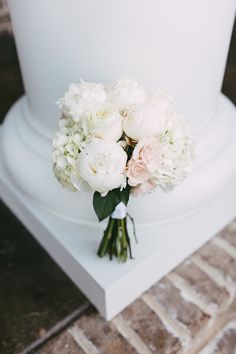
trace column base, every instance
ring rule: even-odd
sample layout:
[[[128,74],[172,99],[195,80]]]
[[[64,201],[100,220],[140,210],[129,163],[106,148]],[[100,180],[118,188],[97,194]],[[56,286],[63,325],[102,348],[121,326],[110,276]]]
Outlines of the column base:
[[[132,199],[129,204],[129,212],[135,218],[137,227],[138,245],[132,240],[135,259],[123,264],[118,264],[107,259],[100,259],[95,255],[102,235],[104,224],[99,224],[92,207],[92,197],[66,191],[57,182],[52,172],[51,151],[51,139],[30,115],[24,98],[17,102],[10,111],[0,131],[0,194],[3,200],[74,282],[79,287],[106,319],[110,319],[203,244],[236,216],[236,142],[235,138],[236,126],[235,107],[225,97],[221,95],[216,115],[195,133],[196,147],[196,157],[193,171],[185,181],[174,192],[165,195],[159,191],[142,198]]]
[[[39,205],[31,198],[25,194],[9,179],[7,170],[3,163],[2,151],[0,157],[0,194],[2,199],[18,218],[29,230],[38,241],[72,280],[82,291],[106,319],[109,320],[198,248],[202,245],[234,218],[236,214],[236,175],[231,181],[227,188],[215,199],[195,212],[175,221],[147,227],[138,224],[137,232],[139,241],[136,245],[133,241],[133,252],[136,258],[122,265],[115,262],[111,262],[107,259],[101,259],[96,256],[96,252],[102,233],[102,229],[83,225],[61,218]]]
[[[236,160],[235,156],[236,146],[235,134],[236,130],[236,109],[228,99],[221,95],[219,99],[218,109],[214,116],[194,133],[194,139],[196,143],[194,167],[188,178],[170,193],[165,193],[157,189],[152,193],[139,198],[130,198],[128,207],[130,213],[134,218],[136,223],[150,229],[155,224],[158,229],[161,224],[169,224],[186,217],[209,203],[225,190],[230,182],[236,175]],[[27,101],[24,96],[13,106],[7,115],[3,125],[1,141],[2,158],[8,174],[8,178],[33,200],[56,215],[75,222],[79,225],[98,228],[98,221],[92,206],[92,195],[69,192],[57,182],[52,170],[52,136],[44,130],[28,109]]]

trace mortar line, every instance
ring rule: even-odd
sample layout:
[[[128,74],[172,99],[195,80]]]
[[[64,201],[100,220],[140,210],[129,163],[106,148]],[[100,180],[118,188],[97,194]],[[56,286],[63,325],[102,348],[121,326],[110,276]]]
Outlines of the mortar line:
[[[69,330],[68,328],[68,332],[80,347],[84,350],[86,354],[99,354],[99,350],[93,343],[86,335],[83,331],[78,325],[79,324],[74,324]]]
[[[187,327],[187,326],[181,323],[177,320],[171,318],[168,314],[165,309],[158,301],[154,296],[147,294],[143,294],[142,299],[151,310],[155,312],[155,313],[160,319],[168,330],[177,338],[179,339],[183,346],[188,346],[191,340],[191,334]]]
[[[212,242],[218,247],[222,249],[230,256],[234,259],[236,260],[236,249],[227,241],[221,238],[215,238]]]
[[[140,337],[129,325],[125,320],[122,315],[119,315],[113,319],[112,322],[121,335],[130,343],[137,352],[139,354],[152,354],[152,353]]]
[[[199,256],[198,255],[194,255],[191,259],[194,264],[198,266],[201,270],[207,274],[213,281],[220,286],[225,288],[228,292],[232,301],[235,295],[236,289],[236,287],[231,279],[225,277],[220,270],[210,265]]]

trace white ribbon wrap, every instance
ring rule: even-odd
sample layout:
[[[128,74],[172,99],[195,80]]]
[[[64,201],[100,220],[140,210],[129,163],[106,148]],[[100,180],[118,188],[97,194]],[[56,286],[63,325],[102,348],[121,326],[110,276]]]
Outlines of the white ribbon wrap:
[[[124,219],[126,217],[127,213],[127,209],[126,205],[122,202],[120,202],[116,207],[114,211],[111,216],[114,219]]]

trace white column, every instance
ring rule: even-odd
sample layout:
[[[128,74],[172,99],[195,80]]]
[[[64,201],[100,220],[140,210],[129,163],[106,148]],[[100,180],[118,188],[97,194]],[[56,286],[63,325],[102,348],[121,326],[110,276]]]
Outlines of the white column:
[[[91,197],[65,191],[57,182],[52,174],[51,157],[51,139],[57,123],[58,113],[55,101],[62,96],[70,82],[78,82],[80,78],[89,81],[109,82],[122,76],[129,76],[140,82],[151,92],[161,88],[171,92],[176,99],[179,111],[187,117],[193,128],[197,145],[194,171],[185,182],[170,195],[165,195],[159,191],[130,203],[130,208],[139,223],[155,222],[181,216],[196,209],[211,201],[225,189],[235,172],[236,162],[232,153],[235,148],[231,135],[235,130],[235,112],[233,106],[220,95],[221,87],[235,11],[235,0],[134,0],[44,0],[35,2],[31,0],[8,0],[26,92],[26,96],[15,105],[5,121],[3,132],[3,147],[4,157],[10,178],[26,193],[41,204],[56,212],[83,221],[96,221],[91,202]],[[147,214],[143,214],[143,204],[150,205],[145,210]]]

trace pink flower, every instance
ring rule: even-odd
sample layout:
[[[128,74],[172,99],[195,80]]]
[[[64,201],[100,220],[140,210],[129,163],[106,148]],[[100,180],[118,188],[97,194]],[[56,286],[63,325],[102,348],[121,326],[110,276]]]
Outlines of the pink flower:
[[[144,138],[139,141],[134,149],[132,159],[137,160],[141,160],[145,165],[147,170],[151,173],[155,172],[159,166],[160,164],[160,150],[157,139],[155,138]]]
[[[152,181],[149,180],[142,183],[137,185],[138,186],[133,187],[131,192],[134,197],[142,196],[153,191],[156,187],[156,184]]]
[[[132,158],[128,163],[127,168],[126,175],[128,178],[128,184],[131,186],[135,186],[148,180],[150,176],[150,174],[146,167],[145,163],[141,160],[136,160]]]

